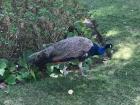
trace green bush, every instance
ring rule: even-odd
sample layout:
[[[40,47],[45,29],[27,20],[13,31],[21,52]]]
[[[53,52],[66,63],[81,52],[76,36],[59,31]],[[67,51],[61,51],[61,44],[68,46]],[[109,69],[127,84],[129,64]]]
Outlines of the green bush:
[[[9,43],[7,44],[2,43],[1,48],[2,52],[0,52],[0,57],[8,58],[9,59],[14,58],[18,58],[25,51],[30,49],[35,50],[42,49],[42,45],[58,41],[59,40],[63,39],[64,35],[67,34],[67,28],[83,17],[85,16],[84,10],[85,11],[83,4],[76,0],[70,0],[72,1],[66,0],[39,0],[33,1],[35,0],[31,0],[25,1],[27,0],[12,2],[14,1],[4,0],[3,3],[3,9],[2,14],[3,16],[0,21],[0,26],[5,28],[4,29],[1,33],[0,43],[1,43],[3,38],[4,40]]]
[[[72,33],[67,32],[67,28],[72,25],[73,25],[86,35],[86,37],[90,37],[90,31],[84,27],[81,21],[81,17],[85,17],[86,13],[86,10],[84,9],[84,5],[80,2],[76,0],[22,0],[24,1],[18,0],[15,2],[7,0],[3,0],[2,6],[3,8],[1,13],[2,17],[0,17],[0,27],[2,27],[2,29],[0,29],[0,47],[1,49],[0,54],[0,58],[6,58],[4,59],[0,59],[0,79],[4,80],[7,84],[15,84],[18,82],[20,82],[28,80],[35,80],[39,79],[39,73],[37,69],[38,68],[33,68],[28,65],[26,61],[27,59],[26,60],[27,55],[23,56],[23,52],[30,50],[34,51],[34,52],[39,50],[42,49],[44,44],[46,45],[60,40],[64,38],[65,34],[68,34],[68,38],[70,36],[78,35],[77,34],[76,32]],[[54,73],[58,73],[59,74],[58,70],[62,69],[63,65],[50,65],[48,69],[48,74]]]

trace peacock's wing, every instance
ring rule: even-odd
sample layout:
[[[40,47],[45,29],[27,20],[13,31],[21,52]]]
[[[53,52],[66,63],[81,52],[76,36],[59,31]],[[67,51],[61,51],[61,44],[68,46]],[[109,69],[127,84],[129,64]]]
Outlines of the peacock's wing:
[[[38,52],[34,53],[33,54],[29,56],[29,62],[32,64],[40,65],[41,64],[45,64],[47,62],[64,61],[66,59],[77,58],[81,57],[87,53],[91,48],[93,45],[92,41],[86,38],[82,37],[70,37],[72,38],[68,38],[64,40],[62,40],[58,42],[53,44],[45,49]]]
[[[54,61],[57,61],[65,59],[73,58],[77,58],[83,55],[87,52],[89,51],[89,50],[93,45],[92,41],[86,38],[80,37],[71,37],[73,38],[69,38],[56,43],[51,46],[52,48],[53,46],[53,49],[51,53],[51,55]]]

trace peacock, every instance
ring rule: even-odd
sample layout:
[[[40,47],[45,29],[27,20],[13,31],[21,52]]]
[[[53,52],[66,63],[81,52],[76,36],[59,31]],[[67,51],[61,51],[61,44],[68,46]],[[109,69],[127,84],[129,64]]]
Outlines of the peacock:
[[[73,36],[75,37],[70,37],[59,41],[54,43],[40,51],[34,53],[29,56],[29,60],[27,61],[32,65],[33,65],[37,66],[42,73],[44,75],[46,64],[51,63],[62,63],[74,60],[78,60],[79,61],[78,68],[79,66],[79,71],[82,76],[84,76],[83,68],[82,65],[83,61],[91,56],[98,55],[103,57],[106,51],[106,50],[112,48],[112,44],[106,44],[105,46],[101,46],[95,43],[94,43],[89,39],[85,37],[77,36]],[[67,67],[65,66],[63,70],[64,75],[68,74],[67,73]]]

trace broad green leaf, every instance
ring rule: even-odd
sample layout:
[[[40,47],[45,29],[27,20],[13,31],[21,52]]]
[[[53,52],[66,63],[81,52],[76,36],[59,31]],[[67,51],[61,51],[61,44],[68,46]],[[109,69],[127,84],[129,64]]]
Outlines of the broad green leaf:
[[[0,67],[1,69],[5,69],[7,66],[7,65],[6,61],[2,60],[0,60]]]
[[[28,69],[28,66],[25,60],[26,59],[20,58],[18,62],[19,64],[20,65],[27,69]]]
[[[13,66],[9,67],[10,72],[14,72],[16,69],[16,65],[11,65]]]
[[[23,79],[21,75],[17,75],[16,78],[18,81],[23,81]]]
[[[0,69],[0,75],[3,76],[5,71],[5,69]]]
[[[5,81],[6,83],[12,85],[16,84],[16,76],[14,75],[9,75],[9,76]]]
[[[33,70],[30,71],[32,77],[36,80],[36,78],[35,74]]]
[[[20,73],[23,79],[30,77],[29,76],[29,72],[22,72]]]

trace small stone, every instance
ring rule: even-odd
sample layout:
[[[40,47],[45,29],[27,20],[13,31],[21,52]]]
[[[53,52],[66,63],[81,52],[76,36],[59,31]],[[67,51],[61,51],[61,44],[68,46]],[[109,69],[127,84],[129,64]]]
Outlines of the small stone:
[[[16,68],[20,67],[18,66],[20,65],[16,65]]]
[[[69,91],[68,89],[68,94],[72,95],[74,91],[71,89]]]

